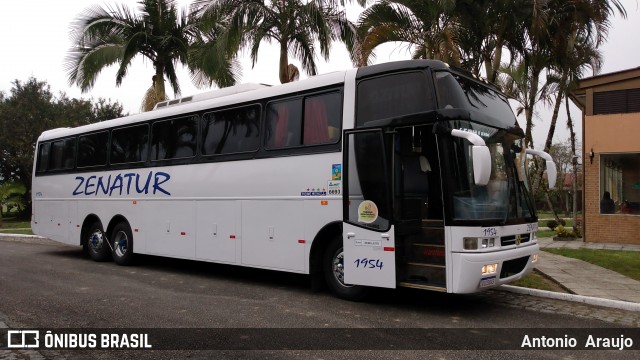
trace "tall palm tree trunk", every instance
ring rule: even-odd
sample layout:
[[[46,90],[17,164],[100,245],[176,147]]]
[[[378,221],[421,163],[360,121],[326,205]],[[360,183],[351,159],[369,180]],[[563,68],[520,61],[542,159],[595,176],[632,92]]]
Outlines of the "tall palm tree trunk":
[[[282,84],[289,82],[288,71],[288,48],[286,39],[280,42],[280,49],[279,72],[279,78]]]
[[[574,129],[573,122],[571,116],[569,103],[567,100],[565,103],[566,107],[567,119],[567,126],[570,132],[570,136],[572,159],[572,166],[573,176],[572,187],[573,191],[572,202],[572,215],[574,223],[574,231],[577,230],[578,225],[577,218],[577,161],[578,157],[576,155],[576,135]]]
[[[533,125],[532,121],[538,88],[539,77],[540,71],[533,69],[527,71],[532,71],[531,85],[528,98],[528,102],[525,109],[526,122],[525,141],[525,146],[533,149],[532,129]]]

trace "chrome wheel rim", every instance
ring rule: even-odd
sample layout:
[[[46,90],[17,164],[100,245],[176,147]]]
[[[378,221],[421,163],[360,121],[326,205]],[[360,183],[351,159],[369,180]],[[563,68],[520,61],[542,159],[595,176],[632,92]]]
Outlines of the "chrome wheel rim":
[[[124,256],[127,253],[129,244],[129,240],[127,235],[124,231],[120,231],[115,235],[114,240],[114,251],[117,256],[120,257]]]
[[[99,253],[102,249],[104,245],[104,236],[102,231],[98,229],[96,229],[91,235],[88,242],[89,244],[90,249],[95,253]]]
[[[333,257],[332,266],[333,274],[335,278],[340,285],[344,287],[352,287],[352,285],[346,285],[344,282],[344,253],[342,247],[336,251]]]

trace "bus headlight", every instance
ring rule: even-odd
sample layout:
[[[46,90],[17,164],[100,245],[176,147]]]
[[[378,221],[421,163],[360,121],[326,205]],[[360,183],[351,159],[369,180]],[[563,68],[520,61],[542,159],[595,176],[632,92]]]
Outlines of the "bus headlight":
[[[498,264],[494,263],[495,264],[489,264],[483,265],[481,271],[481,275],[487,275],[494,274],[497,272],[497,268]]]
[[[493,238],[482,238],[481,241],[482,245],[480,246],[483,248],[494,247],[495,245],[495,239]]]
[[[532,259],[531,261],[532,263],[536,263],[538,259],[538,253],[532,255]]]
[[[475,238],[466,238],[465,236],[464,241],[464,250],[477,250],[478,248],[478,239],[474,237]]]
[[[464,250],[476,250],[479,248],[485,249],[486,248],[490,248],[495,246],[495,238],[483,238],[469,237],[465,237],[463,245]]]

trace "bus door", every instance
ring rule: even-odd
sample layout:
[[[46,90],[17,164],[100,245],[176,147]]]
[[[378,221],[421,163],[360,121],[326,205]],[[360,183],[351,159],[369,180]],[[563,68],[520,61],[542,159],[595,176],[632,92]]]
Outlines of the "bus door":
[[[432,130],[432,126],[409,126],[396,128],[393,132],[392,158],[393,180],[393,215],[395,227],[399,278],[399,286],[446,291],[446,259],[441,180],[436,136]]]
[[[396,250],[394,230],[390,220],[392,215],[390,189],[390,172],[387,147],[389,142],[385,140],[385,135],[381,129],[345,132],[345,147],[343,163],[345,167],[343,184],[344,208],[343,236],[344,262],[344,283],[352,285],[361,285],[392,288],[396,288]]]

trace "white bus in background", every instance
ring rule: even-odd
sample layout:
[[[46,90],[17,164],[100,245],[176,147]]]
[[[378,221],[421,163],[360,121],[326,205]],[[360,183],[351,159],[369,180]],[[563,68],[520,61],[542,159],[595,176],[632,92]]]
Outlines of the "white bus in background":
[[[81,245],[96,262],[111,259],[122,265],[130,263],[134,254],[147,254],[309,274],[315,279],[324,279],[334,294],[346,299],[361,299],[371,287],[409,287],[455,293],[469,293],[511,282],[532,270],[537,259],[537,216],[519,168],[523,134],[504,96],[493,88],[439,61],[410,60],[336,72],[281,86],[243,85],[158,104],[153,111],[71,129],[45,131],[38,139],[34,169],[32,226],[35,233],[66,244]],[[550,184],[556,168],[547,153],[534,152],[546,158]]]

